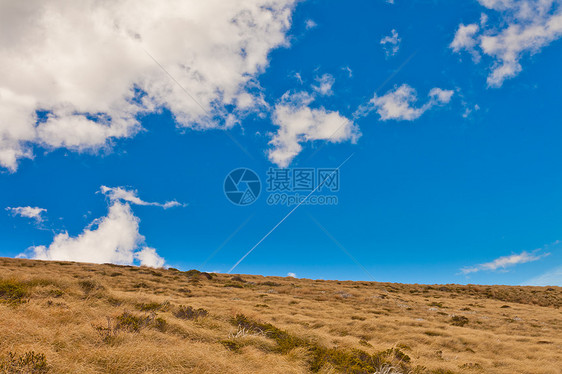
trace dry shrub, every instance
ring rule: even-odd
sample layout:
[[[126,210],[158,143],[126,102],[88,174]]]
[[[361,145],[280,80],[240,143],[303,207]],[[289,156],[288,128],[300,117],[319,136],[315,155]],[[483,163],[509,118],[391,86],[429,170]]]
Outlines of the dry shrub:
[[[191,320],[195,320],[202,317],[206,317],[208,315],[208,311],[202,308],[196,309],[190,306],[184,306],[180,305],[174,314],[177,318]]]
[[[5,359],[0,360],[0,373],[5,374],[37,374],[46,373],[50,370],[44,354],[29,351],[22,355],[17,355],[10,351]]]
[[[28,284],[11,279],[9,280],[0,280],[0,301],[3,302],[14,305],[24,303],[27,299],[29,295],[29,288]]]

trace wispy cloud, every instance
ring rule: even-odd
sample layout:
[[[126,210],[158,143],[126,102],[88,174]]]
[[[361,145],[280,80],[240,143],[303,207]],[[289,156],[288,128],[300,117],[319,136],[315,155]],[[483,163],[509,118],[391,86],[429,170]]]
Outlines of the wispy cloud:
[[[479,264],[474,266],[470,266],[460,269],[461,272],[466,275],[477,272],[482,271],[495,271],[499,269],[504,269],[515,266],[519,264],[527,263],[539,260],[549,255],[550,253],[537,254],[541,250],[537,248],[537,250],[530,252],[531,253],[524,251],[519,254],[515,254],[507,256],[503,256],[496,259],[490,262]]]
[[[523,283],[523,285],[538,286],[557,286],[562,287],[562,266],[555,268],[548,271],[527,281]]]
[[[101,192],[107,196],[108,196],[111,201],[124,201],[128,202],[132,204],[144,206],[157,206],[166,209],[174,207],[182,206],[186,206],[186,204],[183,204],[176,201],[169,201],[164,203],[152,202],[148,202],[144,201],[138,197],[138,193],[136,190],[126,189],[122,187],[111,187],[101,186]]]
[[[313,20],[311,19],[307,19],[305,22],[305,26],[307,30],[313,29],[317,27],[317,23]]]
[[[13,215],[32,219],[36,221],[36,223],[42,223],[44,219],[43,214],[48,211],[42,208],[36,207],[27,206],[25,207],[8,207],[5,209]]]

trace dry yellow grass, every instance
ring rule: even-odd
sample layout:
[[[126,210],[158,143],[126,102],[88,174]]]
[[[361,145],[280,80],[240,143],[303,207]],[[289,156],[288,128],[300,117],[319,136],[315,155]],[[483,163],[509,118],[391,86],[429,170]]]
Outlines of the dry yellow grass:
[[[324,373],[467,373],[507,373],[562,374],[562,289],[557,287],[460,286],[456,285],[434,286],[362,282],[342,282],[243,275],[234,277],[224,274],[209,275],[204,273],[107,265],[37,261],[0,258],[0,372],[101,373],[305,373],[313,371]]]

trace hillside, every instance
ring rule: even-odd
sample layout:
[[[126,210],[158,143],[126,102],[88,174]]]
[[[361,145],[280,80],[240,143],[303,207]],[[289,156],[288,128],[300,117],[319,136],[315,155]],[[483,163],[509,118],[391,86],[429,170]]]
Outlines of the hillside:
[[[455,285],[432,286],[366,282],[345,282],[244,275],[232,275],[121,266],[0,258],[0,373],[294,373],[419,373],[436,374],[459,373],[513,373],[552,374],[561,373],[562,351],[562,288]]]

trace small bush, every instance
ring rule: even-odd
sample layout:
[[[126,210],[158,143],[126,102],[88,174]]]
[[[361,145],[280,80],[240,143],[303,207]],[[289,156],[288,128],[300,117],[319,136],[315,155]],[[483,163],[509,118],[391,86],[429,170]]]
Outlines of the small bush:
[[[269,286],[270,287],[274,287],[281,286],[281,284],[275,282],[269,281],[263,281],[265,282],[260,282],[259,285]]]
[[[185,274],[189,277],[194,278],[199,278],[203,277],[209,280],[213,278],[214,277],[210,274],[205,272],[201,272],[197,270],[193,269],[188,271],[187,271],[183,274]]]
[[[244,283],[246,283],[246,281],[242,278],[239,276],[234,276],[230,279],[233,281]]]
[[[0,360],[0,373],[9,374],[33,374],[46,373],[50,370],[44,354],[29,351],[22,355],[17,355],[11,352],[4,359]]]
[[[352,317],[351,315],[351,319],[354,320],[365,321],[366,319],[366,317],[353,315]]]
[[[433,337],[438,336],[443,336],[443,334],[435,331],[425,331],[424,333],[425,335]]]
[[[208,311],[202,308],[196,309],[195,309],[190,306],[182,306],[180,305],[178,309],[174,314],[177,318],[191,320],[196,320],[196,319],[204,317],[208,315]]]
[[[223,287],[240,288],[244,288],[244,286],[238,283],[225,283]]]
[[[452,316],[450,323],[451,325],[463,327],[464,326],[469,322],[468,318],[463,316]]]
[[[223,340],[219,342],[228,349],[235,352],[239,351],[242,346],[242,344],[237,341],[233,340]]]
[[[149,303],[141,303],[136,305],[137,308],[141,311],[163,311],[167,309],[170,305],[169,301],[165,301],[164,303],[151,302]]]
[[[144,288],[144,289],[149,288],[148,284],[147,284],[144,282],[141,282],[134,284],[132,287],[137,289]]]
[[[432,302],[427,305],[431,307],[435,307],[444,308],[443,303],[439,302]]]
[[[116,327],[117,330],[122,330],[130,332],[138,332],[141,328],[145,327],[149,324],[150,320],[150,316],[137,316],[125,311],[124,313],[116,317],[117,322]]]
[[[103,286],[102,286],[93,280],[83,280],[79,282],[79,285],[83,291],[86,296],[88,296],[94,291],[103,289]]]
[[[2,301],[11,304],[20,304],[26,302],[29,294],[29,288],[27,284],[14,280],[0,280],[0,301]]]

